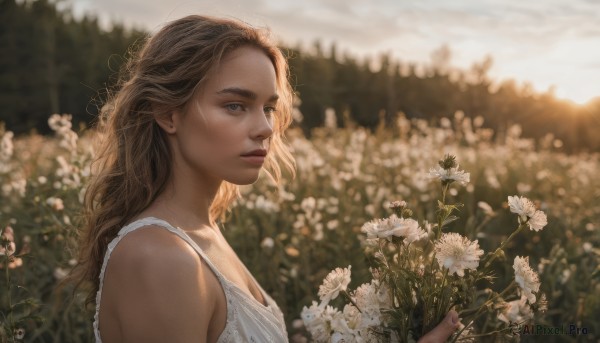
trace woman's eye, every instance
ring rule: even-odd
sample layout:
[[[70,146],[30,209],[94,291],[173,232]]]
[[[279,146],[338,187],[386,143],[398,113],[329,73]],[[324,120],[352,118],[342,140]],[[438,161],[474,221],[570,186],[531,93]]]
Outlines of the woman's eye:
[[[243,110],[243,106],[240,104],[227,104],[226,107],[228,110],[235,111]]]
[[[267,116],[271,116],[276,112],[276,108],[274,107],[265,107],[264,110],[265,114],[269,115]]]

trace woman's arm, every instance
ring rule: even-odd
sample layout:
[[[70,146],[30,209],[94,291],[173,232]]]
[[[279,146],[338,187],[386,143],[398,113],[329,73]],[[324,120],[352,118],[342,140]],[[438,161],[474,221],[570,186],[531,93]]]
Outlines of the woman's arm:
[[[180,238],[163,229],[155,228],[144,228],[128,234],[117,246],[109,261],[111,277],[114,281],[113,285],[117,285],[114,302],[123,342],[195,342],[206,342],[209,324],[215,309],[216,287],[220,287],[218,281],[210,269],[190,246]]]

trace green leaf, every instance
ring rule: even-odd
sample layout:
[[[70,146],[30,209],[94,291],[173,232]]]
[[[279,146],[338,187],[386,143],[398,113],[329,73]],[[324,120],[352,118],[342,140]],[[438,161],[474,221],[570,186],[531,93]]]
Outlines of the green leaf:
[[[445,226],[459,219],[459,217],[452,215],[448,217],[443,221],[442,226]]]

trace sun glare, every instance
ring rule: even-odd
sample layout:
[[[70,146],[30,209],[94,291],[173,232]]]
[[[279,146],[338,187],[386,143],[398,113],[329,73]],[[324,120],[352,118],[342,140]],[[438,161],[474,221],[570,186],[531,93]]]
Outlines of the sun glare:
[[[593,99],[600,96],[600,94],[595,94],[591,92],[583,92],[579,89],[580,90],[568,90],[558,91],[557,97],[572,102],[575,104],[583,106],[587,104]]]

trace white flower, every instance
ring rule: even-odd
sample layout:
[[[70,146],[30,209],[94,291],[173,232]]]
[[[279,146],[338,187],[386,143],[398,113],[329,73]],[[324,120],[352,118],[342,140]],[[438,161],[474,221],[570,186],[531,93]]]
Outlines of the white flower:
[[[9,255],[7,256],[12,256],[14,253],[16,249],[16,246],[14,242],[8,242],[6,247],[4,246],[0,246],[0,256]]]
[[[374,285],[379,303],[379,307],[383,309],[391,309],[392,298],[390,289],[388,287],[385,283],[380,283],[380,281],[376,280],[372,280],[372,284]]]
[[[531,230],[538,231],[539,231],[544,228],[543,227],[547,225],[547,218],[545,213],[541,211],[535,211],[535,213],[531,216],[527,222]]]
[[[547,225],[547,218],[545,213],[536,209],[532,201],[524,197],[512,196],[508,196],[508,202],[511,212],[518,214],[520,218],[523,222],[527,222],[530,229],[536,231],[540,231],[543,227]]]
[[[337,120],[335,112],[336,111],[332,108],[327,108],[325,111],[325,117],[324,126],[327,128],[333,129],[337,128]]]
[[[71,130],[72,126],[71,120],[73,116],[69,115],[63,115],[53,114],[48,120],[48,124],[52,130],[54,130],[61,139],[59,146],[71,152],[75,152],[77,146],[78,134]]]
[[[508,196],[508,202],[511,212],[518,214],[524,221],[529,217],[533,216],[535,212],[535,205],[528,199],[524,197],[514,196]]]
[[[62,179],[62,183],[67,186],[74,188],[78,187],[81,183],[81,181],[78,168],[70,164],[62,155],[56,156],[56,160],[60,166],[60,167],[56,169],[56,175]],[[58,187],[55,186],[57,189],[61,187],[60,182],[58,182]]]
[[[393,214],[389,218],[383,219],[378,219],[365,223],[361,229],[362,232],[367,234],[367,239],[378,238],[386,238],[391,241],[392,236],[401,237],[405,238],[403,243],[408,244],[421,239],[427,237],[427,233],[419,227],[418,222],[410,218],[400,218]]]
[[[78,135],[74,131],[68,130],[70,131],[66,131],[61,134],[62,138],[59,144],[59,146],[69,151],[74,151],[77,147]]]
[[[17,180],[12,180],[2,185],[2,191],[5,196],[9,196],[11,193],[15,193],[19,195],[20,197],[24,197],[26,192],[27,181],[19,175]],[[2,168],[2,164],[0,164],[0,172]]]
[[[536,296],[532,293],[537,293],[539,290],[540,284],[538,276],[532,269],[529,265],[529,257],[524,257],[516,256],[514,260],[513,268],[515,272],[515,280],[519,285],[522,291],[528,300],[532,304],[536,302]]]
[[[384,234],[383,233],[387,231],[387,223],[385,220],[379,219],[375,219],[373,220],[368,222],[363,225],[361,229],[361,232],[366,233],[368,239],[372,239],[380,237]]]
[[[22,340],[24,338],[25,334],[25,329],[21,328],[19,328],[14,330],[14,339],[18,340]]]
[[[325,321],[329,322],[329,326],[333,332],[346,333],[352,334],[352,330],[348,326],[343,313],[329,305],[327,305],[322,315]]]
[[[429,173],[429,177],[433,179],[439,179],[446,182],[451,182],[455,181],[463,185],[465,185],[470,182],[470,173],[466,173],[465,171],[459,170],[459,166],[448,169],[444,169],[443,167],[439,166],[430,169]]]
[[[401,209],[406,207],[407,205],[406,201],[401,201],[397,200],[395,201],[394,201],[389,204],[389,208],[392,209],[400,208]]]
[[[479,264],[479,257],[483,254],[483,250],[479,249],[478,241],[476,240],[472,242],[468,239],[457,233],[445,233],[435,245],[436,259],[438,260],[439,264],[448,269],[450,274],[455,273],[460,276],[464,276],[464,269],[470,269],[475,270]]]
[[[360,286],[355,290],[354,295],[355,301],[358,306],[361,310],[363,314],[378,314],[372,319],[378,319],[378,315],[380,311],[379,300],[377,293],[377,291],[372,283],[365,283]],[[370,323],[370,325],[375,325],[379,323]]]
[[[14,150],[14,146],[12,140],[14,136],[13,132],[9,131],[6,131],[0,138],[0,160],[3,161],[8,161],[11,157],[13,154]]]
[[[521,299],[512,301],[506,304],[504,308],[503,312],[498,315],[498,319],[506,323],[521,323],[530,319],[534,317],[530,307],[527,303],[527,298],[522,295]]]
[[[269,249],[273,248],[274,244],[274,240],[270,237],[265,237],[262,241],[260,245],[263,249]]]
[[[469,326],[469,327],[465,329],[465,325],[459,322],[458,332],[464,329],[464,330],[459,338],[458,338],[457,342],[460,343],[475,343],[475,337],[473,337],[475,333],[474,330],[473,326]]]
[[[378,326],[382,323],[383,319],[381,310],[391,308],[391,298],[389,290],[384,284],[380,284],[377,280],[372,280],[371,283],[366,283],[357,288],[353,294],[353,297],[358,307],[362,311],[360,315],[360,321],[355,329],[363,331],[369,327]]]
[[[337,228],[339,225],[339,221],[336,219],[327,222],[326,226],[329,230],[333,230]]]
[[[64,114],[62,116],[58,114],[54,114],[48,119],[48,123],[51,129],[55,131],[60,134],[60,133],[71,130],[72,125],[71,121],[72,117],[73,116]]]
[[[319,288],[318,294],[323,303],[327,303],[331,300],[335,299],[338,295],[340,291],[346,291],[347,287],[351,280],[351,266],[348,266],[348,268],[337,268],[329,273],[324,280],[323,283]]]
[[[560,280],[561,284],[565,284],[569,279],[571,275],[571,271],[568,269],[564,269],[560,278]]]
[[[305,305],[301,313],[301,317],[303,321],[305,326],[309,326],[314,324],[318,319],[323,311],[323,308],[319,307],[317,302],[313,301],[310,307],[308,307],[308,309]]]
[[[315,210],[316,205],[316,201],[314,197],[309,197],[304,199],[303,199],[301,203],[301,208],[302,208],[304,212],[311,212]]]
[[[15,253],[16,249],[16,245],[14,241],[14,231],[11,226],[7,226],[3,231],[2,235],[0,237],[0,242],[4,241],[8,241],[4,244],[0,244],[0,256],[11,256]]]
[[[349,328],[355,330],[353,329],[358,329],[361,323],[361,313],[354,305],[350,304],[346,304],[343,310],[344,317]]]
[[[335,332],[331,337],[331,343],[343,343],[354,342],[357,340],[356,339],[353,333],[347,332]]]
[[[51,197],[46,200],[46,204],[53,208],[54,210],[59,211],[63,210],[64,208],[64,204],[62,199],[54,197]]]
[[[255,208],[262,211],[270,213],[277,212],[279,211],[279,205],[272,201],[266,198],[262,195],[259,195],[256,199],[255,204]]]
[[[383,231],[382,233],[385,235],[390,234],[394,236],[400,237],[404,237],[404,243],[408,244],[421,239],[427,236],[427,233],[419,227],[418,222],[412,219],[408,218],[398,218],[394,213],[388,220],[388,225],[389,229],[387,232]]]
[[[323,317],[324,309],[320,306],[314,300],[311,306],[309,307],[304,306],[301,313],[301,317],[307,329],[311,334],[314,340],[318,342],[327,342],[330,338],[330,329],[328,324]]]
[[[53,273],[54,278],[58,280],[61,280],[65,278],[69,273],[70,272],[66,269],[62,269],[64,268],[56,267]]]

